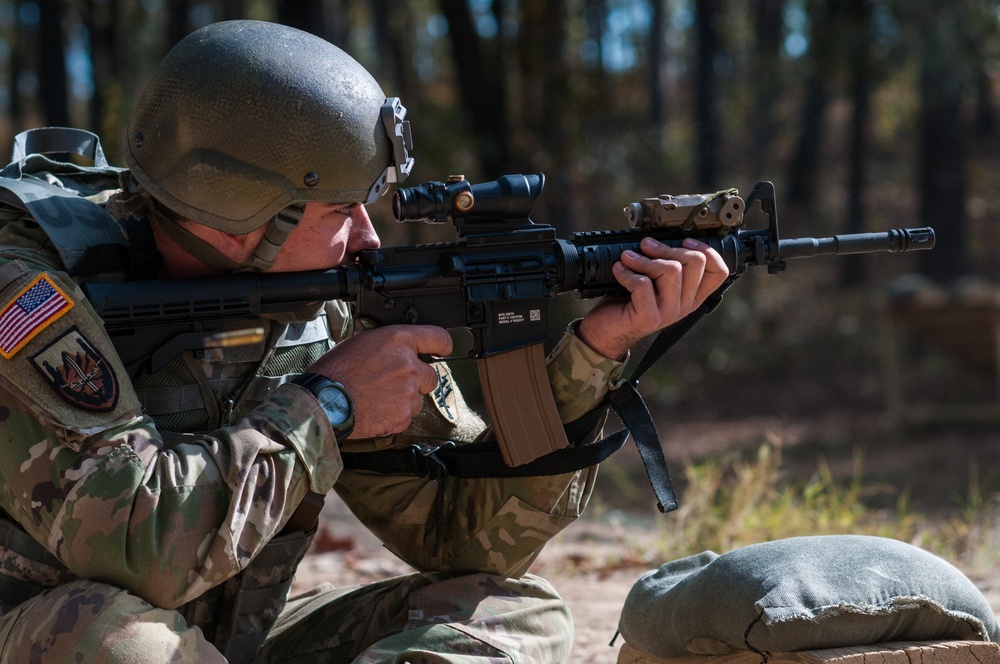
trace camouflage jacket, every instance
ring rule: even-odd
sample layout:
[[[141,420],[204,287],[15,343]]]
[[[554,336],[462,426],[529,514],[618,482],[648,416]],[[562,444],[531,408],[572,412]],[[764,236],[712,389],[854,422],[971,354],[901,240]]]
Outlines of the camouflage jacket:
[[[216,415],[207,429],[171,436],[140,397],[155,387],[170,389],[170,385],[133,385],[97,315],[65,271],[49,238],[30,218],[13,209],[0,211],[0,393],[0,506],[75,575],[122,587],[161,607],[178,607],[239,573],[284,526],[308,489],[323,494],[335,488],[360,518],[398,554],[419,569],[454,572],[485,571],[510,575],[522,574],[547,540],[580,514],[591,492],[596,468],[554,477],[495,480],[446,480],[444,488],[428,478],[389,476],[343,469],[339,448],[330,426],[312,395],[294,384],[273,384],[230,422]],[[549,374],[562,419],[568,422],[600,403],[623,365],[599,356],[569,332],[549,358]],[[405,434],[372,441],[348,441],[346,449],[378,448],[410,443],[415,438],[471,440],[484,426],[452,387],[450,374],[443,370],[437,396],[429,395],[425,408]],[[429,515],[439,488],[443,490],[446,527],[443,550],[431,556],[434,532]],[[344,328],[330,316],[328,348]],[[287,332],[279,323],[268,322],[273,339]]]

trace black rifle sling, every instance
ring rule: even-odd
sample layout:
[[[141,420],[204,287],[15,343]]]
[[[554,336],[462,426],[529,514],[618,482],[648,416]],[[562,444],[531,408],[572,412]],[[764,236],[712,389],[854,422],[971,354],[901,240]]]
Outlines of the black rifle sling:
[[[502,460],[497,443],[493,440],[457,445],[451,441],[441,441],[438,445],[424,443],[373,452],[341,453],[346,468],[371,471],[386,474],[409,474],[427,477],[453,476],[459,478],[493,478],[555,475],[572,472],[598,464],[624,445],[629,431],[622,430],[595,444],[561,449],[542,456],[531,462],[513,467],[507,466]],[[591,413],[603,414],[604,408],[598,408]],[[597,422],[598,418],[585,418]]]
[[[721,303],[723,293],[736,278],[732,277],[696,310],[680,321],[660,332],[639,362],[629,379],[611,391],[606,406],[596,408],[577,420],[565,425],[570,447],[551,452],[523,465],[512,467],[505,465],[495,440],[458,445],[450,441],[441,441],[440,445],[424,443],[380,451],[355,453],[341,452],[345,468],[371,471],[383,474],[407,474],[440,479],[449,476],[460,478],[490,478],[556,475],[575,471],[600,463],[622,447],[630,435],[635,441],[661,512],[677,510],[678,504],[659,438],[651,415],[637,389],[638,379],[650,367],[702,318]],[[625,427],[593,444],[576,446],[604,417],[608,405],[614,410]]]
[[[736,278],[732,276],[716,291],[706,299],[698,309],[658,334],[636,366],[628,381],[610,393],[610,403],[625,427],[623,431],[630,433],[635,443],[658,503],[658,509],[662,512],[671,512],[679,507],[663,451],[663,446],[650,413],[638,391],[638,378],[650,368],[698,322],[720,304],[724,293]]]

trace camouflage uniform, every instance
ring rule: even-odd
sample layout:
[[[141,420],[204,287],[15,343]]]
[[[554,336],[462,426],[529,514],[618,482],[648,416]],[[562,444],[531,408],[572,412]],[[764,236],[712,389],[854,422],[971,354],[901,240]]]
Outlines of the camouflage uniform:
[[[266,322],[269,341],[260,347],[199,355],[188,351],[155,375],[141,374],[133,385],[100,321],[62,265],[45,233],[29,219],[7,211],[0,233],[0,506],[12,519],[0,532],[0,662],[226,661],[213,644],[268,634],[258,661],[345,662],[561,662],[568,658],[573,626],[564,604],[548,583],[525,573],[544,543],[581,514],[592,489],[596,468],[554,477],[443,480],[445,528],[441,551],[431,554],[439,534],[432,518],[438,482],[425,478],[345,470],[331,426],[311,394],[286,379],[305,368],[346,330],[342,309],[332,304],[319,319],[332,332],[314,340],[316,325]],[[318,589],[304,597],[274,603],[274,588],[286,589],[311,535],[282,530],[308,490],[323,494],[334,488],[366,526],[420,573],[358,588]],[[569,332],[552,353],[548,371],[563,421],[570,421],[599,403],[623,366],[596,354]],[[346,450],[379,449],[429,439],[471,441],[485,427],[453,388],[448,370],[440,370],[440,384],[406,433],[376,440],[347,442]],[[240,601],[253,602],[259,587],[261,624],[225,615],[218,594],[230,586],[246,592]],[[44,295],[49,310],[4,337],[3,323]],[[275,360],[283,348],[293,348],[281,362]]]

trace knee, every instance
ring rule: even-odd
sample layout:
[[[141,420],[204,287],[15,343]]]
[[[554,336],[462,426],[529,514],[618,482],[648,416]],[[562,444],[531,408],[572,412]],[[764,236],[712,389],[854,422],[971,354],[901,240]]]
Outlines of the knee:
[[[0,632],[5,638],[2,651],[3,655],[18,653],[32,661],[104,661],[123,664],[180,661],[225,662],[217,650],[206,641],[198,628],[189,628],[179,613],[172,610],[160,609],[117,587],[89,581],[77,581],[53,589],[31,599],[0,619]]]
[[[507,653],[513,662],[568,662],[574,636],[574,626],[568,606],[551,584],[540,577],[530,574],[515,579],[489,574],[474,574],[454,580],[476,590],[470,595],[475,605],[469,620],[462,626],[467,633],[474,634],[483,641]]]
[[[485,660],[525,664],[537,662],[568,662],[573,639],[573,625],[567,606],[552,586],[546,581],[530,574],[516,579],[484,573],[453,576],[429,574],[410,576],[410,581],[394,589],[397,597],[392,610],[383,613],[391,619],[378,631],[378,641],[360,645],[361,652],[354,662],[425,661],[439,662],[464,660],[462,654],[477,653]]]
[[[528,603],[535,607],[533,613],[538,616],[540,638],[547,640],[553,654],[564,653],[567,659],[573,642],[574,628],[572,617],[568,606],[552,585],[543,578],[530,574],[526,574],[515,582],[520,583],[525,589]],[[551,661],[560,661],[556,655]]]

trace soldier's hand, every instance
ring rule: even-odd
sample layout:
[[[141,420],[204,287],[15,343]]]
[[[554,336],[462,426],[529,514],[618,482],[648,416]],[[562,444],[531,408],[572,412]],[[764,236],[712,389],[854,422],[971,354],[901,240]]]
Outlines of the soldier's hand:
[[[350,438],[370,438],[398,433],[406,429],[412,419],[422,408],[424,395],[434,391],[438,382],[438,375],[434,368],[421,359],[418,355],[448,356],[452,350],[452,339],[446,330],[437,326],[415,325],[392,325],[364,331],[343,341],[317,361],[308,371],[324,375],[343,384],[353,397],[355,413],[355,426]]]
[[[616,279],[629,293],[629,298],[603,298],[582,320],[579,330],[580,338],[592,348],[606,357],[619,359],[642,338],[676,322],[695,310],[708,296],[721,286],[729,274],[728,268],[720,255],[706,244],[692,239],[686,239],[682,248],[674,248],[646,237],[641,243],[642,255],[629,251],[623,253],[620,261],[612,267]]]

